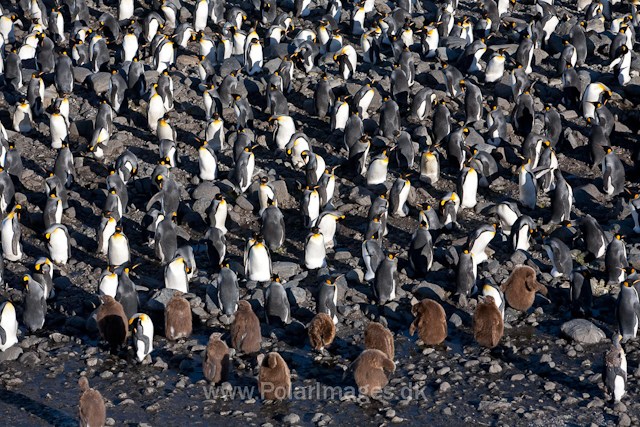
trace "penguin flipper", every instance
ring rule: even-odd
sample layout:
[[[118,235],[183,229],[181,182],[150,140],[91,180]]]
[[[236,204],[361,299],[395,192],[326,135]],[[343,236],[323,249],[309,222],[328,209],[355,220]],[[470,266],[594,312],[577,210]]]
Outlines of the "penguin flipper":
[[[146,206],[146,210],[149,211],[150,207],[153,206],[154,203],[159,202],[160,202],[163,196],[163,191],[160,191],[153,195]]]
[[[139,334],[141,335],[140,340],[143,342],[144,346],[144,351],[145,355],[148,354],[149,354],[150,348],[150,342],[149,337],[148,337],[143,333]]]
[[[12,241],[12,250],[13,254],[17,254],[18,252],[19,238],[17,233],[14,233]]]
[[[7,337],[5,329],[1,326],[0,327],[0,344],[4,345],[5,342],[6,344],[7,338]]]

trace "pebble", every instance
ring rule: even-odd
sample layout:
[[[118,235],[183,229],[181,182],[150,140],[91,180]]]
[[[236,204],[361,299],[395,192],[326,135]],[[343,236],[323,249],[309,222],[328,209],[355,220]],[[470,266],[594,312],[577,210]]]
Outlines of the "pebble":
[[[283,422],[291,425],[296,424],[300,422],[300,417],[298,414],[292,413],[287,415],[283,418]]]

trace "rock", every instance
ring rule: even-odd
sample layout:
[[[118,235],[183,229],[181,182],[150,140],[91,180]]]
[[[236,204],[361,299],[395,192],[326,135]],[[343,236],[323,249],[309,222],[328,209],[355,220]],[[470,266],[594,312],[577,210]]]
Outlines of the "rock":
[[[292,277],[297,274],[299,270],[299,266],[297,263],[289,262],[283,262],[280,261],[272,263],[272,269],[273,273],[278,275],[282,280],[286,280]]]
[[[510,258],[511,262],[515,265],[521,265],[525,263],[527,259],[527,254],[525,251],[521,250],[517,250],[512,254]]]
[[[109,88],[110,78],[111,80],[111,74],[104,72],[99,72],[90,75],[87,77],[87,81],[90,88],[98,95],[105,93]]]
[[[294,413],[290,413],[283,418],[283,422],[286,424],[292,424],[290,425],[296,424],[300,422],[300,416]]]
[[[443,288],[438,285],[424,281],[414,287],[411,292],[418,298],[428,298],[433,299],[437,301],[444,301],[446,297],[446,292]]]
[[[507,402],[502,402],[482,401],[478,406],[478,411],[489,412],[502,412],[507,410],[511,408],[511,403]]]
[[[220,189],[210,181],[206,181],[202,183],[193,191],[192,196],[194,200],[207,199],[212,200],[216,195],[216,194],[220,193]]]
[[[289,287],[291,288],[286,288],[288,292],[286,292],[290,294],[290,299],[292,297],[296,304],[300,306],[308,299],[307,296],[306,292],[303,288],[295,287]]]
[[[375,196],[371,191],[363,187],[354,187],[349,195],[349,200],[358,204],[358,205],[366,207],[371,206],[372,201]]]
[[[239,195],[241,196],[237,197],[235,201],[236,205],[246,211],[253,211],[254,207],[251,203],[244,195]]]
[[[579,343],[592,344],[598,343],[607,337],[602,330],[586,319],[574,319],[561,325],[561,332],[568,337]]]
[[[625,427],[631,426],[631,421],[630,417],[626,414],[622,414],[619,418],[618,422],[618,426]]]
[[[39,363],[40,363],[40,359],[35,352],[31,351],[26,353],[25,353],[20,357],[19,362],[24,365],[33,366]]]
[[[164,312],[166,306],[169,301],[178,290],[165,288],[155,292],[155,293],[148,301],[145,306],[146,309],[151,311]]]
[[[449,320],[456,328],[460,327],[463,323],[463,322],[460,316],[456,313],[455,313],[453,314],[452,314]]]
[[[17,345],[15,345],[11,347],[2,352],[0,352],[0,363],[4,362],[17,360],[23,353],[23,349]]]
[[[231,73],[233,72],[237,72],[238,70],[242,68],[242,67],[236,58],[232,56],[224,61],[221,66],[220,68],[219,75],[222,76],[226,76]]]
[[[92,75],[92,71],[88,69],[83,67],[74,67],[73,73],[76,83],[80,84],[84,84],[88,76]]]

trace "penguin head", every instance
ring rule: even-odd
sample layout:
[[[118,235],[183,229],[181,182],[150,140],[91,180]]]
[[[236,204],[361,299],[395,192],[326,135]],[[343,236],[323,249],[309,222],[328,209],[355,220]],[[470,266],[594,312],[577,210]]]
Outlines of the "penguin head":
[[[157,184],[161,189],[162,187],[163,180],[164,178],[162,174],[161,174],[159,174],[155,179]]]
[[[274,282],[280,283],[281,281],[278,275],[277,274],[273,274],[272,279],[270,279]]]
[[[221,202],[221,203],[225,201],[225,198],[223,194],[222,193],[218,193],[214,198],[216,200]]]

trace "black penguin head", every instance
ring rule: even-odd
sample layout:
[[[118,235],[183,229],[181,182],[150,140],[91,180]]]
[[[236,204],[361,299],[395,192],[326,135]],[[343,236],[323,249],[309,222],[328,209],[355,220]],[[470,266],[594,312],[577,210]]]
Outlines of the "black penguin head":
[[[272,281],[279,283],[280,283],[281,280],[280,279],[278,275],[277,274],[273,274],[272,279]]]

